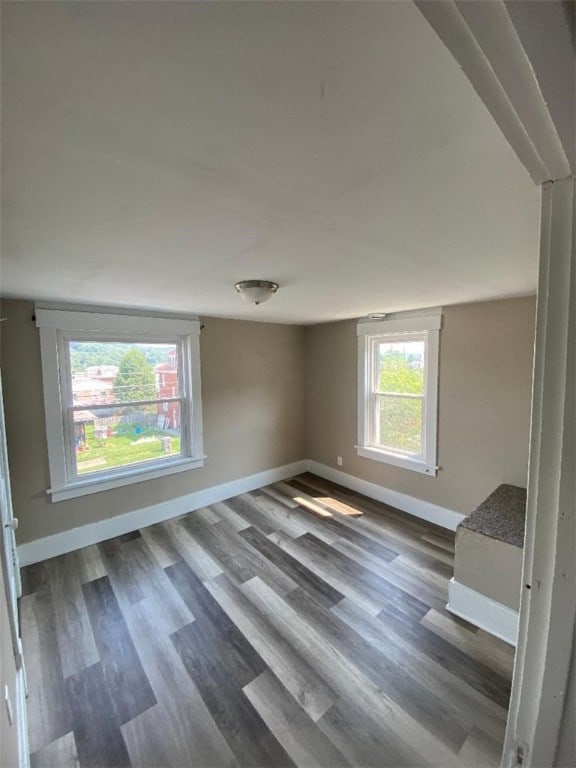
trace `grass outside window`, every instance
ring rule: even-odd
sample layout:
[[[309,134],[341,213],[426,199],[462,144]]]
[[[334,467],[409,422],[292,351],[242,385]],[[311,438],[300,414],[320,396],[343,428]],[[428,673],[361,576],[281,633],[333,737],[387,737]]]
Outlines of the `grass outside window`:
[[[86,424],[84,445],[76,451],[77,472],[80,475],[175,456],[180,454],[180,435],[156,428],[150,428],[129,424],[120,424],[113,428],[111,437],[100,438],[96,436],[95,424]],[[167,443],[162,438],[166,438],[171,442]]]

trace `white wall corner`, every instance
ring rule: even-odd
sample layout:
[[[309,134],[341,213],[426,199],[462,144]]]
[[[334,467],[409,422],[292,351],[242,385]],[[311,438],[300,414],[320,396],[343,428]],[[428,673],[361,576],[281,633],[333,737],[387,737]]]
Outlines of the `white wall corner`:
[[[307,460],[308,471],[368,497],[396,508],[413,516],[440,526],[449,530],[455,531],[458,524],[464,519],[465,515],[414,497],[395,491],[346,473],[313,460]]]
[[[504,605],[460,583],[453,578],[449,581],[449,601],[446,607],[448,611],[484,630],[511,645],[516,646],[518,634],[518,613]]]

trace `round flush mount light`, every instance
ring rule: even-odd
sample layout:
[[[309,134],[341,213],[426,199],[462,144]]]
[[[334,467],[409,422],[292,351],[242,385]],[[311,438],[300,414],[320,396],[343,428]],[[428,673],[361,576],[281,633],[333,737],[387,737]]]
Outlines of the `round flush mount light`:
[[[384,320],[387,315],[386,313],[382,313],[374,312],[376,313],[372,313],[368,314],[368,318],[371,320]]]
[[[277,283],[265,280],[244,280],[235,284],[235,288],[245,301],[257,305],[265,302],[270,299],[273,294],[277,292],[279,286]]]

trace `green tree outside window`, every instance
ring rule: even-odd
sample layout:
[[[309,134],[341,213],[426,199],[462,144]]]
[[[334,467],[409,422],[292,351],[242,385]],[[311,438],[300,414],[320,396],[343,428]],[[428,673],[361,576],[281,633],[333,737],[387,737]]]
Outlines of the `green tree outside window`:
[[[155,399],[156,395],[154,367],[147,362],[145,353],[141,350],[133,348],[126,352],[120,361],[118,373],[114,382],[114,394],[117,402],[123,402]]]

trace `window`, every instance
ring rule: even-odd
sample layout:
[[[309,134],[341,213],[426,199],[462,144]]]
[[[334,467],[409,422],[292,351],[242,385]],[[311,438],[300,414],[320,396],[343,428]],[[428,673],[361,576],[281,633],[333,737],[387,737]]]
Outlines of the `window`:
[[[197,320],[59,309],[43,306],[36,308],[36,324],[40,328],[45,406],[52,500],[57,501],[191,469],[204,465],[200,387],[199,324]]]
[[[413,313],[402,313],[378,322],[360,322],[357,328],[359,347],[358,455],[436,476],[436,455],[438,352],[441,315],[439,309],[424,315]]]

